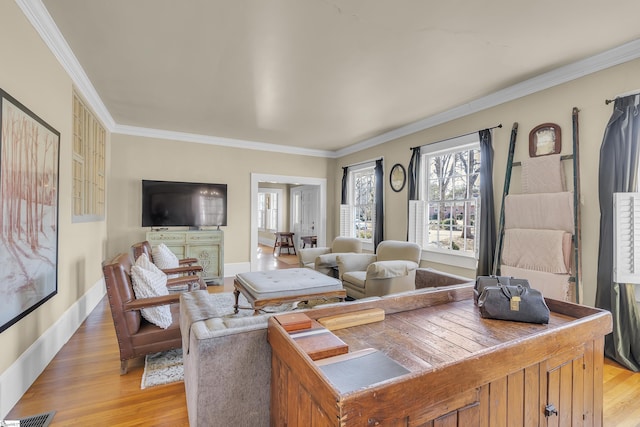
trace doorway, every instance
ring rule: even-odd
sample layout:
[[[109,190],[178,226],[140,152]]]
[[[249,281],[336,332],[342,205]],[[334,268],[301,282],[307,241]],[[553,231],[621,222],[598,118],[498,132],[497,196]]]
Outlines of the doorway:
[[[317,220],[313,219],[313,234],[317,236],[317,242],[318,246],[325,246],[326,234],[326,179],[322,178],[296,177],[290,176],[251,173],[251,215],[250,248],[251,271],[256,271],[258,267],[258,258],[257,249],[259,244],[258,231],[258,196],[260,183],[266,183],[289,184],[307,187],[306,196],[308,202],[311,193],[315,192],[317,195],[315,200],[317,216]],[[290,226],[292,232],[295,227],[294,222]],[[308,231],[301,228],[300,233]],[[306,202],[306,209],[309,209],[309,204]],[[303,227],[311,228],[308,224]],[[296,238],[299,237],[296,231]]]
[[[316,224],[320,222],[320,213],[319,204],[320,192],[318,186],[303,185],[291,188],[290,195],[290,205],[291,211],[290,216],[291,222],[289,230],[295,233],[295,240],[298,246],[302,246],[302,236],[317,236],[317,229]]]

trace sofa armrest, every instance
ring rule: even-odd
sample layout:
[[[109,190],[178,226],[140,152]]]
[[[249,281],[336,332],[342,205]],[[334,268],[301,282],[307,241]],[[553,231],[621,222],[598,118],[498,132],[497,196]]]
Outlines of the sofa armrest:
[[[412,261],[400,260],[391,260],[389,261],[380,261],[370,264],[367,269],[366,279],[387,279],[406,276],[412,271],[416,270],[418,268],[418,264]]]
[[[344,273],[354,271],[366,271],[368,265],[376,261],[378,257],[374,254],[362,253],[355,253],[351,254],[347,253],[337,255],[337,262],[339,270],[340,276],[341,278]]]
[[[330,253],[331,249],[327,247],[320,247],[318,248],[300,248],[297,250],[300,267],[304,267],[307,264],[313,264],[318,256]]]

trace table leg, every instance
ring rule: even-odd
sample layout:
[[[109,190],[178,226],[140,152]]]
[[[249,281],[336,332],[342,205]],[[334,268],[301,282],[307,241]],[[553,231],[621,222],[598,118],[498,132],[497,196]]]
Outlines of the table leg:
[[[234,312],[236,315],[239,311],[239,298],[240,292],[236,287],[233,292],[235,297]]]

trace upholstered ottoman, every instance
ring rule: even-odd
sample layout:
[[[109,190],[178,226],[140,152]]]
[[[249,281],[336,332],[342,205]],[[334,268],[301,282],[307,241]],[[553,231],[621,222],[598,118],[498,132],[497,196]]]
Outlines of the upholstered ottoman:
[[[239,309],[238,299],[241,292],[245,296],[257,315],[263,306],[279,304],[286,302],[300,301],[321,298],[337,297],[344,301],[346,294],[341,281],[337,279],[307,268],[293,268],[280,270],[242,273],[237,275],[234,281],[235,304],[234,309],[236,314]]]

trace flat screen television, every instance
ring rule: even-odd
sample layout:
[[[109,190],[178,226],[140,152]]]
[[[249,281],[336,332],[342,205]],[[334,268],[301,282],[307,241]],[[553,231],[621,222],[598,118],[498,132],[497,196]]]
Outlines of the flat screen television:
[[[165,181],[142,180],[142,227],[159,227],[182,226],[196,227],[213,226],[227,226],[227,184],[181,182]]]

